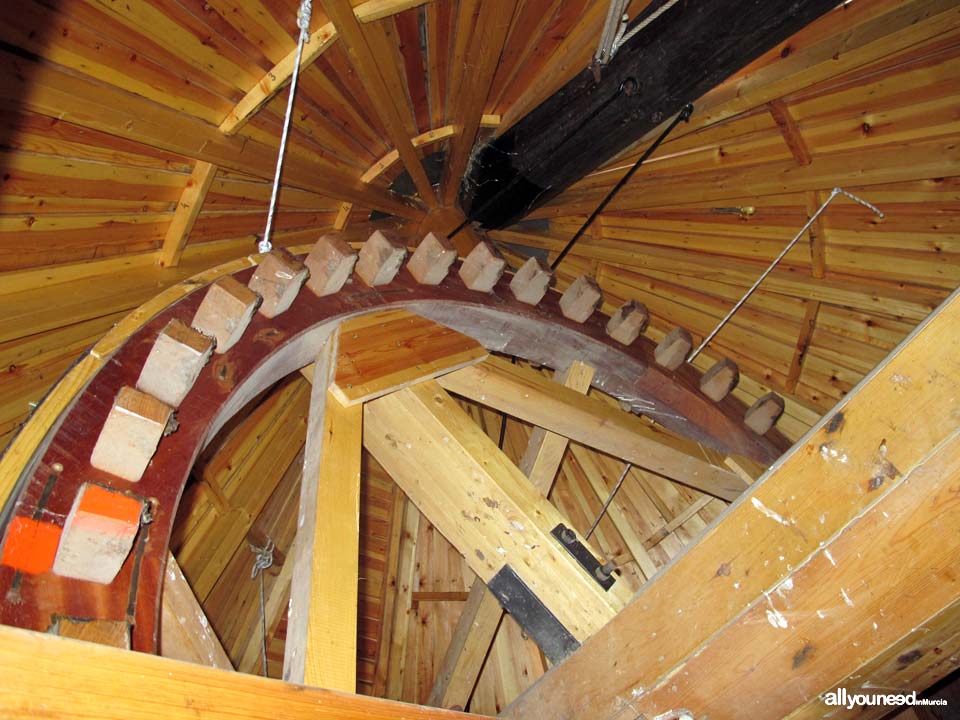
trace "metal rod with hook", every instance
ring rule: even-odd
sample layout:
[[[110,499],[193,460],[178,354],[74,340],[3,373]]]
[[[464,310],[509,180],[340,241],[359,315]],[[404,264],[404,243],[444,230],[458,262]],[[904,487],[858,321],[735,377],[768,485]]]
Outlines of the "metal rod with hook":
[[[728,322],[757,289],[762,282],[773,270],[794,246],[804,235],[837,195],[843,195],[866,207],[875,213],[882,219],[886,216],[877,207],[853,194],[838,187],[834,187],[829,196],[792,239],[726,315],[694,351],[687,357],[687,362],[692,362]]]

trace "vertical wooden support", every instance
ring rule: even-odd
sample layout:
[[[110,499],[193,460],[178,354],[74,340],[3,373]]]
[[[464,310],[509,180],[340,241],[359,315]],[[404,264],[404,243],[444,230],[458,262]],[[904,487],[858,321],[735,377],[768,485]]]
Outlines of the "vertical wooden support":
[[[167,230],[162,247],[156,260],[161,267],[172,267],[177,266],[194,224],[202,208],[207,193],[218,169],[216,165],[203,161],[197,161],[174,211],[173,218]]]
[[[339,338],[336,332],[329,338],[318,356],[314,371],[301,497],[294,573],[291,592],[291,607],[285,655],[284,678],[289,681],[350,692],[356,692],[356,653],[359,550],[359,514],[362,405],[344,407],[329,393]]]
[[[311,593],[306,636],[304,684],[349,692],[356,692],[360,474],[362,435],[362,405],[344,406],[328,393],[325,406],[320,468],[317,480],[314,538],[311,556]],[[311,481],[304,475],[304,482]]]
[[[810,239],[811,265],[811,276],[820,280],[826,276],[826,258],[825,249],[827,240],[821,216],[812,224],[808,232]],[[823,202],[822,194],[817,191],[807,191],[804,196],[807,215],[812,217]]]

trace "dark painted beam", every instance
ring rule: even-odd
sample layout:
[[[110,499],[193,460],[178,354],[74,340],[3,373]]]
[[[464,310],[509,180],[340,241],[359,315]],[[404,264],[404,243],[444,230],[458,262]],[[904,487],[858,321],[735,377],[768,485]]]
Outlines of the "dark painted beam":
[[[467,217],[488,228],[501,228],[514,223],[637,141],[652,129],[788,37],[840,3],[835,0],[681,0],[625,44],[603,70],[599,83],[587,68],[503,134],[477,151],[461,185],[460,204]],[[635,22],[664,5],[667,0],[655,0]]]

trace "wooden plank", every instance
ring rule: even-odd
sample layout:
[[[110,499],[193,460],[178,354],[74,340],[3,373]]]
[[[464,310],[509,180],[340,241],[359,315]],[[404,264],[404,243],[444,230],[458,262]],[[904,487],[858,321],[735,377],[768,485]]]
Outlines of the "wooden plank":
[[[466,707],[476,684],[504,613],[498,602],[482,580],[476,579],[471,587],[470,593],[436,678],[427,704],[445,708]],[[540,494],[548,498],[569,441],[564,437],[536,427],[530,437],[519,468]],[[576,360],[568,369],[554,379],[574,391],[584,394],[588,391],[595,369]]]
[[[320,469],[317,481],[314,540],[311,556],[311,596],[305,648],[304,684],[349,692],[356,692],[359,551],[360,471],[362,436],[362,406],[344,407],[330,393],[325,401]],[[305,475],[304,484],[314,482]]]
[[[855,658],[865,660],[957,598],[960,588],[942,575],[960,558],[960,536],[943,537],[960,508],[946,500],[960,475],[960,436],[953,421],[959,404],[960,293],[956,293],[905,341],[739,502],[732,505],[702,538],[648,584],[618,618],[510,708],[505,717],[525,717],[530,707],[542,718],[610,717],[629,706],[635,714],[659,715],[664,684],[671,697],[665,702],[690,703],[697,714],[727,716],[732,701],[759,717],[779,717],[844,678]],[[625,674],[593,673],[611,657],[617,657]],[[883,608],[898,607],[897,619],[882,615],[882,631],[871,626]],[[717,656],[734,642],[740,655],[736,660]],[[774,670],[765,674],[750,671],[761,658]],[[701,683],[705,696],[691,696],[688,682]],[[659,633],[666,618],[678,618],[669,633]],[[785,676],[798,692],[781,693]],[[766,635],[748,638],[750,625]],[[677,682],[678,693],[669,693],[670,683]],[[699,661],[710,663],[705,674]]]
[[[51,64],[43,64],[4,51],[0,57],[5,70],[0,76],[0,97],[12,107],[25,108],[46,116],[66,120],[80,126],[143,143],[147,146],[271,180],[275,174],[276,148],[247,138],[227,138],[214,126],[146,99],[82,76],[71,74]],[[346,199],[411,219],[420,218],[421,212],[391,197],[383,190],[365,185],[320,161],[295,154],[285,159],[284,183],[317,192],[325,196]]]
[[[388,65],[380,66],[375,53],[382,50],[382,38],[373,33],[369,35],[363,31],[348,0],[323,0],[322,5],[342,37],[353,64],[364,81],[392,143],[399,153],[405,168],[412,178],[422,200],[431,208],[437,206],[436,196],[421,164],[419,155],[413,147],[410,138],[414,133],[408,133],[398,103],[406,104],[405,98],[401,98],[390,92],[387,81],[382,73],[396,71],[392,59]]]
[[[483,360],[489,354],[478,342],[451,329],[404,310],[387,310],[346,321],[343,328],[331,392],[343,404],[349,406],[364,402],[404,387],[423,379],[432,378]]]
[[[160,656],[228,670],[234,669],[230,660],[172,553],[168,553],[161,600]]]
[[[699,445],[648,424],[636,416],[609,406],[600,401],[557,386],[533,371],[509,364],[495,357],[438,379],[440,384],[450,391],[490,406],[576,441],[667,476],[679,482],[727,500],[735,499],[747,485],[727,469],[718,467],[704,459]]]
[[[207,193],[217,172],[217,166],[203,161],[198,161],[182,193],[164,239],[162,247],[158,254],[157,262],[162,267],[178,266],[183,251],[195,222],[201,211]]]
[[[616,613],[625,596],[617,584],[606,594],[548,533],[564,518],[536,491],[493,442],[434,380],[428,380],[366,404],[364,418],[364,444],[437,528],[457,547],[478,577],[486,582],[507,563],[575,638],[589,637]]]
[[[180,662],[169,659],[76,641],[0,625],[0,665],[8,687],[1,702],[6,713],[20,718],[45,714],[58,717],[90,716],[108,720],[126,720],[133,717],[179,720],[259,720],[265,717],[283,717],[292,720],[361,720],[470,718],[465,714],[318,689]],[[118,678],[122,678],[124,693],[116,693]]]
[[[318,505],[326,425],[325,414],[329,384],[333,374],[338,345],[339,329],[333,329],[326,338],[318,353],[316,361],[312,366],[310,406],[300,499],[300,510],[293,571],[287,633],[287,642],[285,646],[283,678],[290,682],[301,682],[305,679],[308,647],[308,638],[315,595],[319,592],[317,585],[320,578],[313,573],[313,555],[319,539],[318,530],[321,524]]]

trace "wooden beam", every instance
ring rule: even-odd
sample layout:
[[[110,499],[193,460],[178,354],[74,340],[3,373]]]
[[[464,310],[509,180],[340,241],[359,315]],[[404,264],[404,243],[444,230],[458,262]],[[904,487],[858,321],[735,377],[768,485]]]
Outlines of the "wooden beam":
[[[393,500],[382,596],[380,632],[374,671],[373,696],[387,698],[386,687],[394,634],[394,626],[397,604],[401,594],[400,560],[403,543],[405,538],[404,529],[404,518],[408,501],[400,489],[394,486],[393,491]]]
[[[482,363],[444,376],[438,381],[447,390],[482,403],[591,447],[631,462],[712,495],[728,500],[734,499],[747,487],[743,480],[727,469],[713,465],[705,459],[698,444],[646,423],[636,416],[552,383],[534,371],[510,364],[497,358],[490,358]]]
[[[233,670],[233,666],[173,555],[168,553],[161,600],[160,653],[163,657],[205,665],[210,667]]]
[[[198,160],[178,202],[156,261],[160,267],[170,267],[179,265],[182,252],[187,243],[194,224],[201,211],[207,193],[217,171],[217,165]]]
[[[471,587],[470,594],[446,652],[428,701],[429,705],[448,708],[465,708],[474,689],[503,616],[503,610],[494,595],[488,591],[485,583],[477,578]],[[569,441],[564,437],[536,427],[530,438],[519,468],[542,497],[548,498]],[[574,391],[584,394],[588,391],[595,369],[576,360],[566,371],[558,374],[555,380]]]
[[[465,714],[291,684],[72,640],[0,625],[0,670],[5,678],[4,711],[11,716],[96,717],[105,720],[126,720],[131,717],[173,720],[260,720],[265,717],[282,717],[291,720],[355,719],[390,720],[414,720],[470,718]]]
[[[427,378],[432,378],[487,358],[488,352],[476,341],[451,329],[404,310],[387,310],[346,321],[342,332],[335,375],[330,390],[343,405],[362,403]]]
[[[703,537],[646,586],[615,620],[506,710],[504,717],[611,718],[624,710],[653,717],[671,708],[686,707],[695,715],[736,716],[746,706],[756,718],[779,718],[843,680],[850,672],[959,599],[960,587],[952,570],[960,557],[960,535],[946,530],[960,524],[960,505],[952,501],[960,478],[960,432],[952,420],[960,409],[960,293],[955,293],[824,419],[739,502],[731,506]],[[613,656],[625,673],[608,673],[607,662]],[[661,632],[669,620],[672,632]]]
[[[373,29],[377,26],[371,26],[370,35],[364,32],[353,11],[348,0],[322,0],[323,7],[339,32],[347,48],[350,57],[371,96],[392,143],[398,152],[423,201],[431,208],[437,206],[436,196],[421,163],[419,154],[414,148],[409,137],[414,133],[409,133],[398,103],[406,103],[405,98],[398,97],[390,90],[382,72],[397,72],[392,58],[383,64],[377,59],[384,51],[384,38]]]
[[[367,403],[364,415],[364,444],[438,530],[464,555],[467,562],[480,579],[487,582],[507,564],[576,639],[589,637],[607,622],[625,601],[624,589],[617,583],[606,594],[549,533],[565,519],[540,495],[495,444],[433,379]]]
[[[381,642],[389,643],[388,666],[384,681],[386,697],[399,698],[403,696],[404,689],[409,683],[409,675],[416,675],[417,669],[408,665],[407,645],[416,640],[411,637],[410,627],[416,616],[412,606],[412,594],[418,573],[417,548],[421,514],[417,507],[404,495],[405,500],[403,513],[401,542],[397,570],[397,596],[394,603],[394,615],[392,623],[392,632],[389,636],[383,635]],[[404,494],[398,489],[398,494]]]
[[[812,156],[796,122],[790,113],[789,109],[783,100],[778,99],[767,104],[768,109],[797,164],[802,166],[809,165],[812,161]]]
[[[353,693],[356,689],[359,551],[360,475],[362,436],[362,406],[344,407],[329,393],[325,404],[322,454],[317,488],[316,523],[312,556],[311,579],[312,589],[306,640],[304,684]]]

